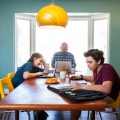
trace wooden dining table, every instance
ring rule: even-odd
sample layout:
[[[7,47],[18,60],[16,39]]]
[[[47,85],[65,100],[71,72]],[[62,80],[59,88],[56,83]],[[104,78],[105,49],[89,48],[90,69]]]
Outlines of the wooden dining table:
[[[36,78],[34,79],[30,79],[26,80],[14,90],[9,94],[0,102],[0,110],[14,110],[15,112],[15,120],[19,120],[19,110],[55,110],[60,111],[58,110],[67,111],[65,110],[72,111],[80,110],[91,111],[100,111],[106,109],[108,105],[105,101],[101,99],[102,100],[97,100],[86,102],[84,102],[74,103],[63,97],[51,91],[47,88],[47,84],[45,83],[45,79],[40,78]]]

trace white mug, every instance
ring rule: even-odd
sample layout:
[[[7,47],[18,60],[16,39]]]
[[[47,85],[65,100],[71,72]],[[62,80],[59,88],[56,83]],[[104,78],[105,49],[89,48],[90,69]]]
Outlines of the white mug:
[[[74,74],[75,72],[75,68],[71,68],[71,73]]]
[[[66,75],[66,71],[60,71],[60,79],[63,80],[65,79]]]

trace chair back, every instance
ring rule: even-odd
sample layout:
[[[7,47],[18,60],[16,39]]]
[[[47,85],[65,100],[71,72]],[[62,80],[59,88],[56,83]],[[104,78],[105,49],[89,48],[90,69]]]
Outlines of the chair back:
[[[14,72],[11,72],[7,74],[7,78],[8,76],[11,80],[14,76]]]
[[[5,91],[4,86],[6,85],[8,88],[9,92],[12,92],[14,89],[11,79],[9,77],[5,77],[1,79],[0,82],[0,91],[1,99],[3,99],[6,95],[5,96]]]
[[[109,108],[115,109],[119,107],[120,107],[120,91],[118,95],[118,96],[115,102],[114,102],[110,104],[109,103]]]

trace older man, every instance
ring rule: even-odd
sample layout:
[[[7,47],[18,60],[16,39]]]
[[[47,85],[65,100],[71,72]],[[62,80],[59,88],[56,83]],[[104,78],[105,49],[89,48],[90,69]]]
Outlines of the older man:
[[[72,53],[68,52],[68,44],[65,42],[63,42],[60,47],[60,50],[62,51],[56,52],[53,56],[51,65],[53,69],[54,67],[55,69],[55,62],[58,61],[71,61],[72,68],[75,68],[76,67],[76,63],[74,57],[74,55]]]

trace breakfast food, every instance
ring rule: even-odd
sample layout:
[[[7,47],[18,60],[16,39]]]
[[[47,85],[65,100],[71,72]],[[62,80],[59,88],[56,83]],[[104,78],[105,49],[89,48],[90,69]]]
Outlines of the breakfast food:
[[[46,81],[46,83],[58,83],[58,82],[57,78],[47,78]]]

